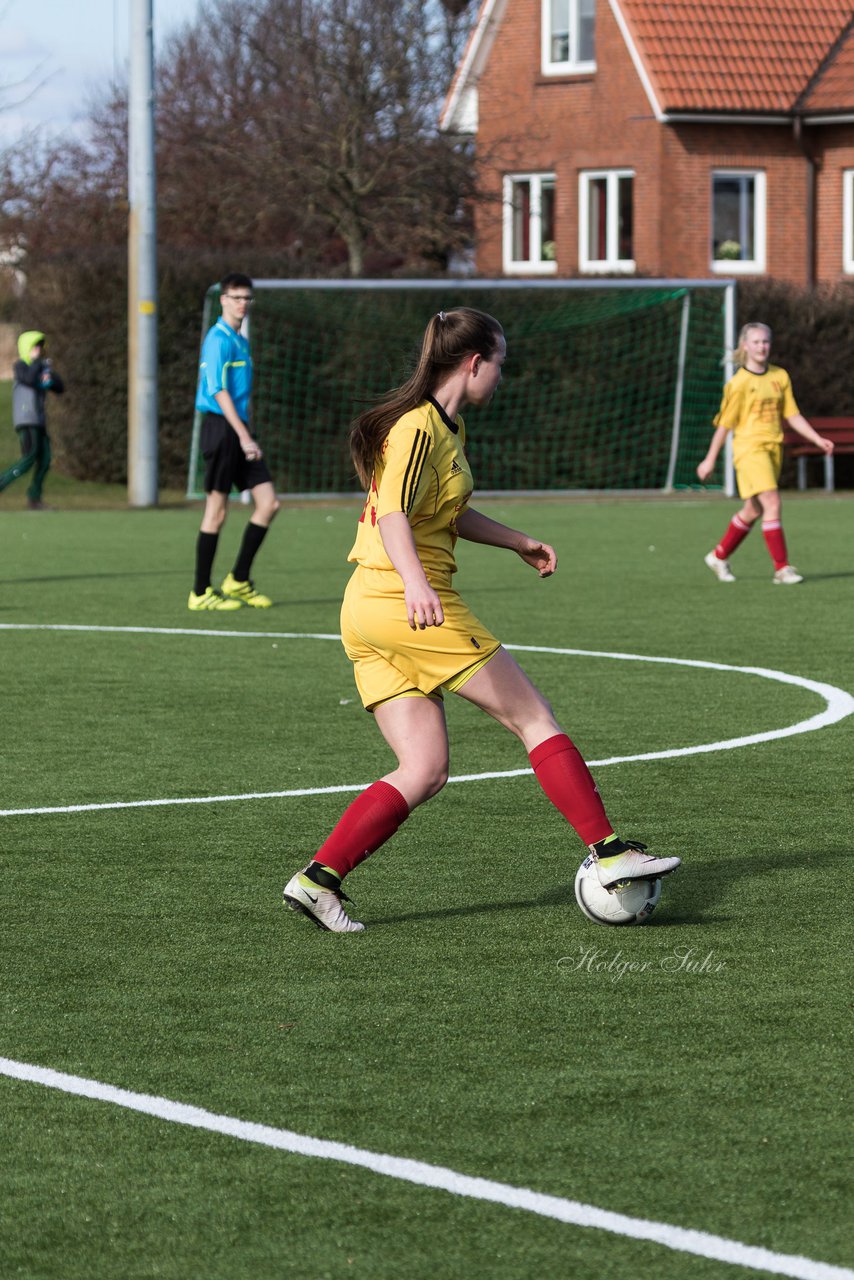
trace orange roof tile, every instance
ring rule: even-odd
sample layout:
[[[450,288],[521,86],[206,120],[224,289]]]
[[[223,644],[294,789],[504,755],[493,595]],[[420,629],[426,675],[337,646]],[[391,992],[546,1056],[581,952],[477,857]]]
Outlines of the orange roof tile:
[[[800,105],[803,110],[810,113],[851,111],[854,105],[854,29],[853,24],[832,51],[815,82],[806,91]]]
[[[852,20],[852,0],[702,0],[618,0],[664,113],[692,112],[787,113],[798,105],[810,110],[854,108],[854,43],[842,39],[839,51],[833,49]]]

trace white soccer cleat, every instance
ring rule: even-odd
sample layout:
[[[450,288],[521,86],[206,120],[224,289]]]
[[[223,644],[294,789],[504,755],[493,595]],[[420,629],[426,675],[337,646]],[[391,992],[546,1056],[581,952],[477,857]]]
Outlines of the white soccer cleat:
[[[655,880],[676,870],[681,865],[681,859],[677,857],[655,857],[647,853],[645,845],[637,841],[625,841],[626,847],[621,853],[603,857],[597,852],[595,844],[588,847],[596,865],[596,869],[600,885],[604,888],[609,889],[621,882],[640,880]]]
[[[775,571],[773,578],[774,585],[793,585],[803,582],[803,577],[790,565],[786,565],[780,569]]]
[[[707,566],[715,575],[720,582],[733,582],[736,580],[731,570],[728,560],[718,558],[714,550],[704,556],[704,562]]]
[[[303,874],[304,869],[294,875],[285,887],[283,893],[284,901],[290,909],[304,914],[322,930],[334,932],[363,932],[366,926],[362,923],[351,919],[341,905],[341,898],[350,901],[340,888],[336,890],[324,888],[315,883]]]

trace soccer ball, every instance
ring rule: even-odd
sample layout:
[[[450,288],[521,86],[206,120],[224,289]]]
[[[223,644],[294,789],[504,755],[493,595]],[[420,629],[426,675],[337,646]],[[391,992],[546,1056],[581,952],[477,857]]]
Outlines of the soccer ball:
[[[575,880],[575,894],[579,907],[588,918],[598,924],[609,925],[644,924],[658,904],[661,894],[661,880],[626,882],[625,888],[609,891],[602,887],[599,881],[594,858],[589,855],[579,867]]]

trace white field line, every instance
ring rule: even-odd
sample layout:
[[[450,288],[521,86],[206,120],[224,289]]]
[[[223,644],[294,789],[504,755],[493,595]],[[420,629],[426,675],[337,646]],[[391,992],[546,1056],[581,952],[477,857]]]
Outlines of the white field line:
[[[801,1256],[782,1254],[708,1233],[607,1211],[592,1205],[460,1173],[445,1167],[361,1149],[348,1144],[320,1139],[211,1112],[201,1108],[150,1095],[133,1092],[94,1080],[0,1057],[0,1075],[114,1105],[176,1123],[303,1156],[337,1161],[405,1182],[524,1211],[572,1225],[604,1231],[624,1237],[652,1242],[672,1250],[798,1280],[854,1280],[854,1271]]]
[[[601,658],[706,669],[754,676],[803,688],[818,695],[825,703],[825,709],[807,719],[782,728],[699,745],[587,761],[591,767],[602,767],[615,764],[668,759],[739,748],[826,728],[854,713],[854,697],[835,686],[764,667],[744,667],[707,661],[566,648],[507,644],[506,648],[514,651]],[[363,791],[370,783],[359,783],[307,788],[194,797],[177,797],[58,806],[48,806],[0,810],[0,817],[50,815],[118,809],[218,803],[249,800],[290,798]],[[223,637],[234,638],[293,639],[340,641],[340,635],[325,633],[241,632],[197,629],[72,625],[68,624],[3,624],[0,630],[39,630]],[[531,774],[529,767],[513,770],[451,776],[448,782],[459,783],[518,777]]]
[[[289,639],[341,640],[340,634],[334,633],[239,632],[214,629],[188,628],[163,628],[136,626],[115,626],[76,624],[24,624],[0,623],[0,630],[79,632],[198,636],[236,638]]]

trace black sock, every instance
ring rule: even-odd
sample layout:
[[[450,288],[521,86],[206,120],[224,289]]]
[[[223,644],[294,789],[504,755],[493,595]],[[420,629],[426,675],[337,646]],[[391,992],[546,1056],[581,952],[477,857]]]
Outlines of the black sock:
[[[249,581],[252,562],[268,531],[268,527],[256,525],[250,521],[245,530],[236,562],[232,572],[235,579],[239,582]]]
[[[315,860],[310,863],[303,873],[309,879],[321,887],[329,889],[337,890],[341,883],[341,877]]]
[[[624,852],[630,847],[618,837],[614,835],[595,843],[593,847],[599,857],[608,857],[615,856]]]
[[[630,850],[646,851],[647,846],[639,841],[631,840],[626,842],[615,835],[595,843],[593,847],[598,857],[603,858],[616,856]]]
[[[203,595],[211,584],[212,568],[218,542],[219,534],[200,531],[198,536],[196,550],[196,569],[194,591],[196,595]]]

